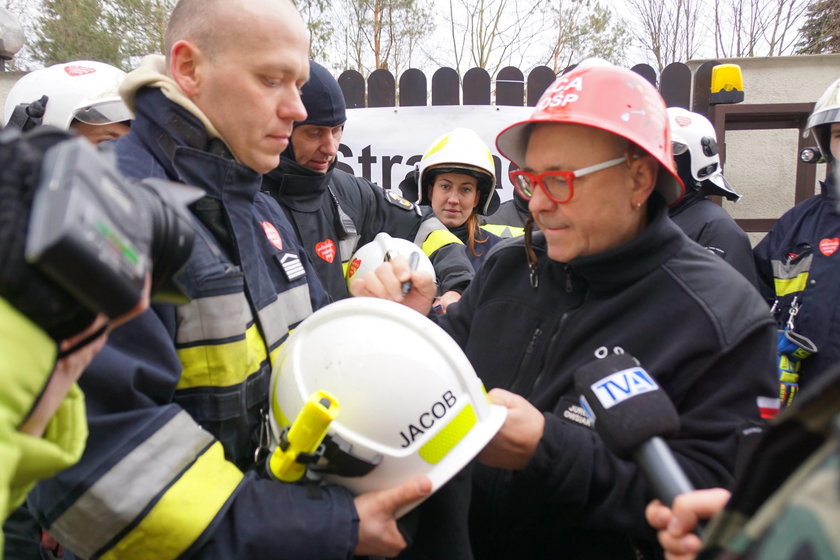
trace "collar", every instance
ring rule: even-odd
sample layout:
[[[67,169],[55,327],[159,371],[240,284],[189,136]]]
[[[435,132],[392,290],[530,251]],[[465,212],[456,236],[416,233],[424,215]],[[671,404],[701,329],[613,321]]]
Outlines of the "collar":
[[[452,228],[449,228],[449,231],[457,237],[462,243],[466,243],[468,239],[468,232],[466,222],[460,226]]]
[[[199,120],[206,133],[212,138],[222,138],[209,119],[183,92],[174,80],[166,74],[166,58],[162,55],[148,55],[142,59],[140,66],[135,70],[127,74],[119,88],[120,96],[132,112],[136,113],[136,95],[142,89],[148,87],[160,90],[164,96],[187,111]]]
[[[695,188],[687,188],[684,196],[677,204],[669,209],[669,213],[671,216],[675,216],[679,214],[683,211],[701,200],[705,199],[706,194]]]
[[[566,266],[568,271],[586,282],[593,291],[606,292],[624,288],[651,273],[658,268],[685,244],[686,238],[679,228],[670,219],[663,199],[659,196],[652,196],[648,203],[650,218],[648,225],[638,236],[624,244],[594,255],[590,255],[574,259],[566,265],[555,263],[561,266]]]
[[[169,178],[203,188],[209,197],[221,199],[234,195],[246,196],[250,201],[260,189],[259,174],[244,165],[237,162],[225,144],[220,139],[209,134],[202,121],[190,111],[167,97],[161,89],[151,86],[136,90],[134,98],[137,117],[129,134],[136,135],[164,168]]]
[[[322,206],[322,199],[328,189],[335,165],[335,161],[325,174],[318,173],[283,155],[279,166],[263,176],[263,190],[267,191],[284,206],[288,207],[293,210],[304,212],[317,212]]]
[[[840,200],[835,183],[833,174],[829,174],[826,180],[820,182],[820,190],[821,196],[836,210],[834,210],[836,214],[840,214],[840,205],[838,205],[838,200]],[[840,163],[835,163],[835,165],[840,165]]]

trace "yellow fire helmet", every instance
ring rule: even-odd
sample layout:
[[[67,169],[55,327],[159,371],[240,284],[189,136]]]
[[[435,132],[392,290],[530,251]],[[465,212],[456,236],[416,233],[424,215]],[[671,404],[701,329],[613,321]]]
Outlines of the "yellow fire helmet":
[[[338,411],[333,418],[321,414],[310,431],[317,432],[329,421],[325,439],[317,452],[297,459],[307,464],[308,478],[321,477],[327,482],[341,484],[356,494],[391,488],[422,474],[431,479],[435,491],[465,467],[494,436],[506,418],[506,408],[490,404],[483,386],[462,350],[442,329],[422,315],[398,303],[359,296],[332,303],[305,319],[288,338],[281,350],[271,378],[271,424],[275,445],[288,448],[287,430],[294,422],[312,396],[319,395],[326,406]],[[305,433],[307,427],[300,420],[296,429]],[[398,513],[408,512],[415,504]]]
[[[426,150],[418,166],[418,191],[417,204],[427,205],[431,204],[428,190],[438,173],[460,173],[475,177],[480,195],[477,213],[484,215],[492,213],[490,206],[496,186],[495,164],[490,150],[477,133],[470,129],[457,128],[435,139]]]

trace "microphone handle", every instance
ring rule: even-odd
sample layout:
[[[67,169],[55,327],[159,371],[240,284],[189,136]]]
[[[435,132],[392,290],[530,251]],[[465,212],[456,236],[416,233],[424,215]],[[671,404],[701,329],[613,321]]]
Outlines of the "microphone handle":
[[[653,486],[656,497],[666,505],[671,508],[677,495],[695,491],[693,486],[676,460],[670,449],[662,438],[654,437],[640,445],[634,453],[634,459],[648,480]],[[702,540],[704,531],[704,523],[700,522],[694,531]]]

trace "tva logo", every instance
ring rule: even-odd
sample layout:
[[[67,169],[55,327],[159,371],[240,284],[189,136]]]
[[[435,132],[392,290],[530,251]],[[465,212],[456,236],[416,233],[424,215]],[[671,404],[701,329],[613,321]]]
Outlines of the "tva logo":
[[[591,387],[603,407],[607,409],[637,395],[658,389],[658,386],[647,372],[642,368],[629,368],[614,373],[594,383]]]

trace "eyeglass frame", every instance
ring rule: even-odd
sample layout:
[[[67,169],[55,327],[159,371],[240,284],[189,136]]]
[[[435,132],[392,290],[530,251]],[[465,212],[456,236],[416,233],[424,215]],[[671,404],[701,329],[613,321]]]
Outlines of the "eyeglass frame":
[[[517,193],[525,200],[530,200],[536,191],[534,188],[529,196],[527,195],[519,184],[517,177],[523,177],[528,179],[532,184],[536,184],[550,200],[558,204],[565,204],[572,200],[574,196],[574,179],[578,179],[594,173],[629,161],[630,155],[624,155],[613,159],[572,171],[549,171],[541,173],[532,173],[521,169],[509,172],[509,177]],[[542,179],[544,176],[561,176],[569,186],[569,196],[564,200],[559,200],[552,196]]]

